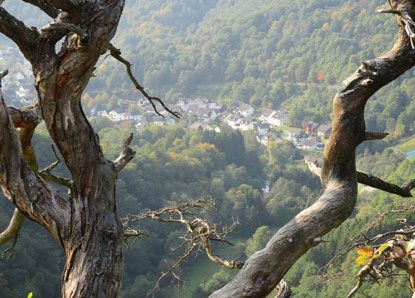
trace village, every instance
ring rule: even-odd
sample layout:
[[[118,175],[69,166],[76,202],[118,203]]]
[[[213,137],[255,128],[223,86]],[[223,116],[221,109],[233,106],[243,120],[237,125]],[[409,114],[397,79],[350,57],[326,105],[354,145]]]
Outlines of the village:
[[[320,151],[324,149],[324,142],[329,136],[332,129],[329,125],[310,121],[300,128],[287,127],[288,115],[283,112],[265,108],[258,110],[246,103],[239,101],[234,101],[227,104],[212,102],[205,98],[181,98],[174,104],[168,104],[170,109],[183,115],[186,121],[180,121],[181,125],[191,129],[197,129],[220,132],[225,126],[243,131],[253,130],[259,143],[266,145],[271,141],[277,142],[287,140],[291,142],[299,149],[314,151]],[[8,47],[0,51],[0,64],[4,67],[11,67],[13,71],[3,81],[3,91],[8,104],[19,108],[24,106],[33,104],[36,92],[33,86],[33,76],[28,63],[15,47]],[[126,99],[119,99],[123,106],[134,107],[132,112],[125,111],[131,109],[119,108],[106,110],[105,106],[94,105],[89,111],[89,118],[100,117],[106,117],[116,125],[129,121],[137,130],[141,130],[150,125],[164,125],[171,126],[178,123],[179,119],[160,108],[160,112],[163,116],[157,115],[148,100],[143,97],[136,100]],[[7,65],[5,61],[13,61],[13,65]]]
[[[329,125],[321,124],[311,121],[306,123],[303,128],[293,128],[287,126],[288,118],[287,114],[270,109],[265,109],[257,111],[252,106],[240,101],[231,102],[229,105],[212,102],[204,98],[189,99],[191,98],[180,98],[177,103],[168,105],[170,109],[179,113],[185,116],[188,129],[197,129],[220,132],[226,126],[243,131],[254,130],[257,139],[261,144],[266,145],[271,141],[277,142],[287,140],[292,142],[299,149],[315,151],[319,151],[324,149],[324,140],[329,137],[331,130]],[[150,125],[164,125],[171,126],[176,124],[179,120],[165,111],[160,112],[165,117],[157,116],[152,107],[147,100],[141,98],[135,104],[140,108],[135,112],[125,112],[120,110],[114,109],[110,111],[103,110],[99,110],[95,107],[91,109],[90,117],[102,116],[106,117],[117,125],[125,121],[133,121],[136,129],[140,130]]]

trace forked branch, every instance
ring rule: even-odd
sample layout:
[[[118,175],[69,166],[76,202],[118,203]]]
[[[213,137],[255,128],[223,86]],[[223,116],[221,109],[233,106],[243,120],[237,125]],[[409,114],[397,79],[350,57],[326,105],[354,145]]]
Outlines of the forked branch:
[[[127,139],[124,142],[123,146],[122,151],[119,157],[114,161],[115,169],[117,173],[121,171],[128,163],[128,162],[132,160],[136,154],[136,152],[131,149],[130,145],[133,138],[133,134],[131,133]]]
[[[228,234],[233,231],[239,222],[235,222],[229,226],[224,226],[220,228],[218,225],[209,222],[208,220],[198,217],[196,210],[211,208],[216,208],[213,202],[205,199],[199,199],[199,200],[186,203],[177,204],[154,211],[149,211],[140,215],[131,215],[123,219],[125,227],[130,223],[145,219],[154,219],[166,223],[175,223],[182,224],[186,230],[183,236],[180,237],[181,243],[176,247],[170,249],[175,250],[185,247],[184,253],[176,259],[175,263],[170,265],[168,270],[162,274],[157,282],[155,287],[151,293],[158,289],[159,284],[162,279],[172,272],[185,260],[193,253],[197,253],[200,250],[204,250],[211,260],[221,265],[231,269],[242,269],[243,263],[235,260],[229,261],[218,256],[213,253],[212,241],[222,242],[233,245],[225,239]]]

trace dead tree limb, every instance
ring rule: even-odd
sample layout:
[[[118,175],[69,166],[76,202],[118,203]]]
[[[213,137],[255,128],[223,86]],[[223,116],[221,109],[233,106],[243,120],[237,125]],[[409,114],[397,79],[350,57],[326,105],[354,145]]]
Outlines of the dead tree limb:
[[[324,161],[321,176],[324,191],[321,197],[310,207],[301,212],[277,232],[268,243],[265,248],[253,254],[238,273],[235,278],[222,288],[213,293],[210,297],[264,297],[275,288],[284,275],[297,260],[311,248],[319,243],[314,240],[321,237],[344,222],[352,213],[355,205],[357,194],[357,177],[355,161],[355,151],[357,146],[365,140],[366,133],[364,117],[364,111],[367,100],[378,90],[401,75],[415,64],[415,54],[412,48],[410,39],[405,30],[405,19],[399,19],[399,31],[397,39],[392,49],[384,55],[375,59],[366,61],[347,79],[343,83],[343,87],[336,95],[333,101],[334,116],[331,135],[324,151]],[[406,0],[391,1],[391,9],[404,10],[415,12],[415,2]]]
[[[110,55],[120,62],[124,64],[126,68],[126,71],[131,81],[134,85],[137,90],[139,90],[150,103],[152,105],[153,109],[157,115],[164,117],[157,109],[156,104],[155,106],[155,101],[159,103],[167,112],[178,118],[182,118],[182,115],[176,111],[173,111],[167,107],[163,101],[159,98],[158,97],[150,96],[138,82],[133,75],[131,70],[131,66],[130,62],[125,59],[121,56],[121,52],[120,49],[115,48],[111,43],[109,43],[108,48]]]
[[[130,161],[135,157],[136,152],[131,149],[130,146],[131,142],[133,138],[133,134],[131,133],[127,139],[125,141],[123,145],[122,151],[119,157],[114,161],[115,169],[117,173],[121,171],[128,163]]]
[[[0,234],[0,246],[4,245],[5,244],[9,241],[13,239],[17,239],[18,236],[22,226],[25,219],[25,215],[22,213],[16,208],[11,219],[8,227],[1,233]]]
[[[184,235],[180,237],[181,243],[176,247],[170,249],[177,250],[184,247],[184,253],[176,259],[174,263],[169,265],[169,269],[161,274],[154,288],[149,294],[153,294],[158,289],[160,281],[179,267],[181,263],[189,257],[192,253],[196,253],[201,250],[204,250],[209,258],[213,261],[221,265],[230,269],[240,269],[244,264],[236,260],[229,261],[214,254],[211,241],[222,242],[233,245],[224,238],[235,229],[239,222],[235,222],[229,226],[224,226],[221,228],[217,225],[212,223],[205,219],[199,217],[195,210],[216,208],[213,201],[202,199],[198,200],[184,203],[176,204],[153,211],[149,211],[140,215],[130,215],[123,219],[123,223],[125,228],[131,223],[146,219],[153,219],[165,223],[175,223],[183,225],[185,229]]]
[[[37,161],[31,142],[32,137],[35,129],[39,123],[39,111],[34,107],[26,107],[23,111],[12,107],[8,109],[11,121],[13,122],[14,127],[21,129],[18,134],[21,143],[23,155],[31,168],[36,171],[37,169]],[[25,215],[17,208],[15,208],[13,215],[7,228],[0,235],[0,246],[13,239],[13,244],[2,254],[9,253],[11,257],[25,219]],[[8,73],[8,69],[0,73],[0,96],[3,103],[4,103],[3,97],[1,92],[2,80]]]
[[[389,193],[398,195],[404,197],[412,197],[411,191],[415,186],[415,178],[406,183],[401,186],[391,183],[385,181],[377,177],[357,171],[357,182],[377,189],[382,190]],[[321,178],[321,169],[315,161],[309,161],[307,160],[305,161],[309,168],[310,171]]]

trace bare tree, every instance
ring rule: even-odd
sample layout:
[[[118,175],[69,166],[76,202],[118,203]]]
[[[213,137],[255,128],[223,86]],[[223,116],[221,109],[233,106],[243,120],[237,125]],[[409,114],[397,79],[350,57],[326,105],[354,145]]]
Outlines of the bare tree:
[[[122,273],[122,245],[124,237],[123,226],[117,214],[115,196],[115,182],[118,174],[135,155],[130,146],[132,136],[126,140],[119,157],[113,162],[105,159],[96,134],[83,113],[81,105],[81,95],[91,76],[99,57],[109,50],[116,57],[120,53],[109,43],[115,33],[124,5],[124,0],[23,0],[39,8],[54,20],[40,29],[29,27],[0,7],[0,32],[15,42],[25,57],[32,65],[38,97],[38,104],[26,110],[13,110],[6,107],[3,98],[0,107],[0,181],[4,194],[17,209],[9,230],[0,235],[0,241],[12,239],[18,231],[23,215],[37,222],[48,230],[66,253],[66,263],[62,278],[62,297],[118,297]],[[384,138],[386,133],[365,132],[364,108],[367,101],[379,88],[392,81],[415,64],[415,54],[411,45],[415,30],[412,17],[415,13],[415,2],[408,0],[389,0],[392,10],[386,11],[398,15],[399,34],[393,49],[384,56],[363,63],[353,75],[345,81],[343,89],[334,98],[334,110],[333,131],[324,153],[324,163],[321,175],[324,193],[314,205],[303,211],[276,233],[264,249],[252,255],[234,279],[223,288],[214,293],[211,297],[263,297],[273,289],[289,269],[307,250],[323,241],[322,237],[349,217],[355,205],[357,190],[355,159],[355,149],[362,141]],[[44,121],[50,134],[71,174],[71,180],[61,179],[50,174],[50,168],[38,171],[30,139],[41,117]],[[68,195],[62,195],[46,181],[62,184],[69,188]],[[63,39],[60,51],[55,50],[56,43]]]
[[[54,19],[41,29],[29,27],[0,7],[0,32],[15,42],[25,57],[32,65],[38,97],[38,105],[32,109],[39,117],[16,119],[2,100],[0,108],[0,181],[5,195],[25,216],[39,223],[53,235],[66,254],[66,262],[62,280],[62,297],[117,297],[120,288],[122,273],[122,257],[123,227],[117,215],[115,199],[115,183],[117,174],[136,154],[129,147],[129,142],[125,143],[123,150],[117,160],[111,161],[105,159],[97,137],[85,116],[81,106],[81,95],[93,72],[96,63],[100,56],[107,51],[110,41],[114,35],[124,6],[124,0],[79,1],[75,0],[25,0],[37,7]],[[36,170],[31,168],[25,158],[24,149],[15,127],[19,127],[19,135],[26,126],[32,135],[40,117],[43,119],[49,132],[72,176],[71,189],[69,196],[64,196],[48,184]],[[55,44],[64,38],[61,49],[56,53]]]
[[[415,64],[415,52],[413,46],[415,27],[413,19],[415,15],[415,1],[405,0],[388,0],[392,9],[379,12],[397,14],[399,31],[396,41],[392,49],[384,55],[375,59],[366,61],[347,79],[343,83],[343,87],[335,96],[333,102],[334,118],[332,123],[333,129],[324,151],[324,163],[320,175],[324,192],[314,204],[300,213],[278,231],[267,244],[265,248],[252,255],[232,281],[212,294],[210,297],[265,297],[279,282],[285,274],[296,261],[311,248],[317,245],[323,241],[323,236],[346,220],[351,214],[355,205],[357,194],[357,176],[355,160],[355,148],[364,141],[384,138],[388,134],[381,132],[368,132],[365,127],[364,114],[365,105],[369,98],[378,90],[385,85],[394,80]],[[360,176],[359,181],[366,178],[375,187],[388,191],[397,187],[373,177],[364,177]],[[411,182],[400,190],[404,193],[414,187]]]

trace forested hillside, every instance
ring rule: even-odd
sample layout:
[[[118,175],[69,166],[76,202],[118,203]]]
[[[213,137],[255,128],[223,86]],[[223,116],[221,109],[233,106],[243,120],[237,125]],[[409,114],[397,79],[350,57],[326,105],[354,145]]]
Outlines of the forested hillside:
[[[343,80],[363,61],[382,54],[392,46],[396,32],[396,18],[375,11],[387,2],[371,0],[346,1],[218,0],[127,0],[120,27],[113,43],[133,65],[133,72],[150,93],[174,104],[181,97],[191,98],[204,97],[217,102],[243,101],[261,109],[268,107],[288,113],[290,126],[303,127],[305,121],[330,122],[333,96]],[[210,220],[230,225],[236,218],[240,223],[229,239],[235,246],[219,243],[215,245],[216,253],[242,261],[266,243],[274,231],[319,197],[321,188],[319,179],[311,174],[304,163],[304,157],[322,159],[320,154],[298,150],[289,141],[273,142],[263,147],[252,133],[229,129],[217,133],[213,131],[191,130],[180,124],[170,127],[151,126],[134,133],[133,148],[138,154],[118,178],[117,191],[120,216],[158,209],[171,203],[206,198],[215,200],[220,214],[205,214]],[[362,145],[358,152],[358,169],[399,185],[415,176],[415,159],[406,157],[406,153],[415,149],[413,116],[415,112],[414,70],[402,77],[376,94],[367,106],[366,121],[369,130],[390,132],[388,139]],[[376,191],[361,193],[353,218],[327,236],[328,242],[313,249],[290,270],[285,279],[293,289],[293,297],[345,297],[357,281],[354,276],[361,267],[354,261],[358,254],[353,252],[343,258],[331,269],[330,274],[343,273],[329,278],[320,271],[351,237],[356,235],[379,213],[409,205],[412,201]],[[15,249],[13,258],[0,258],[0,297],[26,297],[32,291],[35,297],[59,297],[60,276],[64,263],[64,256],[57,244],[41,227],[27,221]],[[182,227],[148,220],[139,222],[136,226],[149,234],[140,239],[129,241],[126,248],[122,297],[145,297],[163,271],[183,252],[169,250],[180,243],[178,237],[183,234]],[[186,281],[185,287],[176,288],[170,284],[171,277],[164,279],[154,297],[205,297],[230,279],[234,273],[210,262],[201,251],[197,260],[192,257],[175,272]],[[124,99],[133,100],[139,96],[125,73],[123,65],[108,56],[100,65],[86,90],[85,110],[100,104],[120,106]],[[107,119],[95,118],[92,123],[100,137],[107,159],[116,159],[124,140],[133,129],[115,128]],[[355,297],[408,297],[410,293],[405,275],[378,283],[366,283]],[[35,145],[41,169],[54,161],[47,133],[40,128],[35,137]],[[12,12],[18,12],[31,24],[38,26],[40,19],[33,17],[33,12],[12,2],[6,2]],[[5,228],[13,209],[6,200],[0,200],[0,228]],[[383,224],[371,233],[398,227],[395,217],[414,218],[412,212],[387,218]],[[68,174],[62,166],[55,171],[61,175]]]

